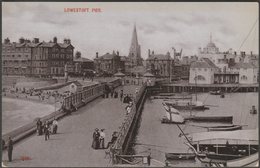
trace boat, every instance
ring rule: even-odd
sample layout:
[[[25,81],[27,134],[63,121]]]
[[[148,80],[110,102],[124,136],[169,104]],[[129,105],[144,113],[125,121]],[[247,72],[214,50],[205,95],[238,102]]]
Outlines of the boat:
[[[164,103],[162,103],[164,108],[166,112],[166,116],[163,118],[162,118],[161,122],[164,123],[172,123],[176,124],[177,123],[182,124],[186,121],[184,119],[180,114],[178,110],[172,107],[168,106]]]
[[[194,160],[196,156],[194,153],[165,153],[165,156],[167,160]]]
[[[209,93],[212,95],[221,95],[221,90],[216,90],[218,91],[210,91]]]
[[[170,106],[179,110],[203,110],[208,109],[210,108],[206,107],[205,106],[202,102],[198,101],[187,100],[183,99],[185,100],[176,100],[168,101],[164,101],[166,105]]]
[[[223,123],[225,122],[232,123],[233,117],[234,116],[189,116],[184,118],[186,119],[184,120],[188,120],[202,122],[223,122]]]
[[[212,127],[208,127],[208,131],[228,131],[241,130],[242,129],[242,125],[233,125],[231,126],[224,126]]]
[[[254,129],[255,130],[247,130],[225,131],[220,131],[204,132],[189,134],[188,137],[192,146],[199,152],[202,153],[206,153],[206,157],[210,159],[223,160],[225,161],[244,157],[249,156],[257,152],[258,152],[258,130]]]
[[[206,126],[192,125],[189,126],[193,126],[198,127],[205,128],[209,131],[229,131],[238,130],[242,129],[243,126],[247,126],[245,125],[236,125],[232,124],[230,125],[226,125],[210,126]]]

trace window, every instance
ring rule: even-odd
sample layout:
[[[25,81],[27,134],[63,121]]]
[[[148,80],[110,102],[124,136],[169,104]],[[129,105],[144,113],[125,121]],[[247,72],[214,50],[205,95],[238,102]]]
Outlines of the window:
[[[247,80],[247,76],[243,75],[242,77],[241,75],[241,80]]]
[[[196,80],[202,80],[200,81],[206,80],[204,76],[200,75],[199,75],[193,79]]]

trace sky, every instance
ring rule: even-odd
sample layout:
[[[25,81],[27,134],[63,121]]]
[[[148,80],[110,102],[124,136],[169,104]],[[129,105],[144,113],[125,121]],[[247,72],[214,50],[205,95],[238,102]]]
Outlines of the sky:
[[[258,3],[254,2],[194,2],[190,3],[176,2],[94,2],[2,2],[2,41],[8,37],[13,42],[17,42],[20,37],[29,39],[38,38],[42,41],[49,42],[55,35],[58,39],[58,42],[63,42],[63,38],[70,38],[75,51],[80,51],[83,57],[94,59],[96,51],[101,55],[109,52],[118,51],[123,56],[127,56],[129,52],[134,24],[136,24],[138,41],[141,46],[141,56],[146,60],[149,48],[157,54],[165,54],[169,51],[173,55],[172,47],[178,50],[183,49],[183,55],[196,55],[199,47],[205,47],[209,41],[211,33],[212,35],[212,40],[221,51],[226,51],[230,48],[237,51],[242,51],[258,53],[259,29]],[[89,8],[89,12],[64,12],[68,8]],[[92,12],[92,8],[99,9],[98,12]],[[247,38],[240,50],[240,47],[248,35]],[[256,24],[253,28],[254,22]],[[251,29],[250,35],[248,36]]]

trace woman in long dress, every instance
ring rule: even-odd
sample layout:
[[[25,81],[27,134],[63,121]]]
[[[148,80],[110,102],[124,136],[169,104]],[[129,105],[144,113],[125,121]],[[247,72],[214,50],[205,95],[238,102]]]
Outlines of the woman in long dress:
[[[92,148],[97,149],[99,148],[99,139],[100,135],[99,130],[100,129],[96,128],[94,133],[93,134]]]

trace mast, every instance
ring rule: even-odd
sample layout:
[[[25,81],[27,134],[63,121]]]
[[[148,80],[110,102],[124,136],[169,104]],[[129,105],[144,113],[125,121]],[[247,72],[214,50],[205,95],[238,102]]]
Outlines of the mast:
[[[195,97],[196,99],[195,99],[197,103],[197,78],[196,68],[195,70]]]

